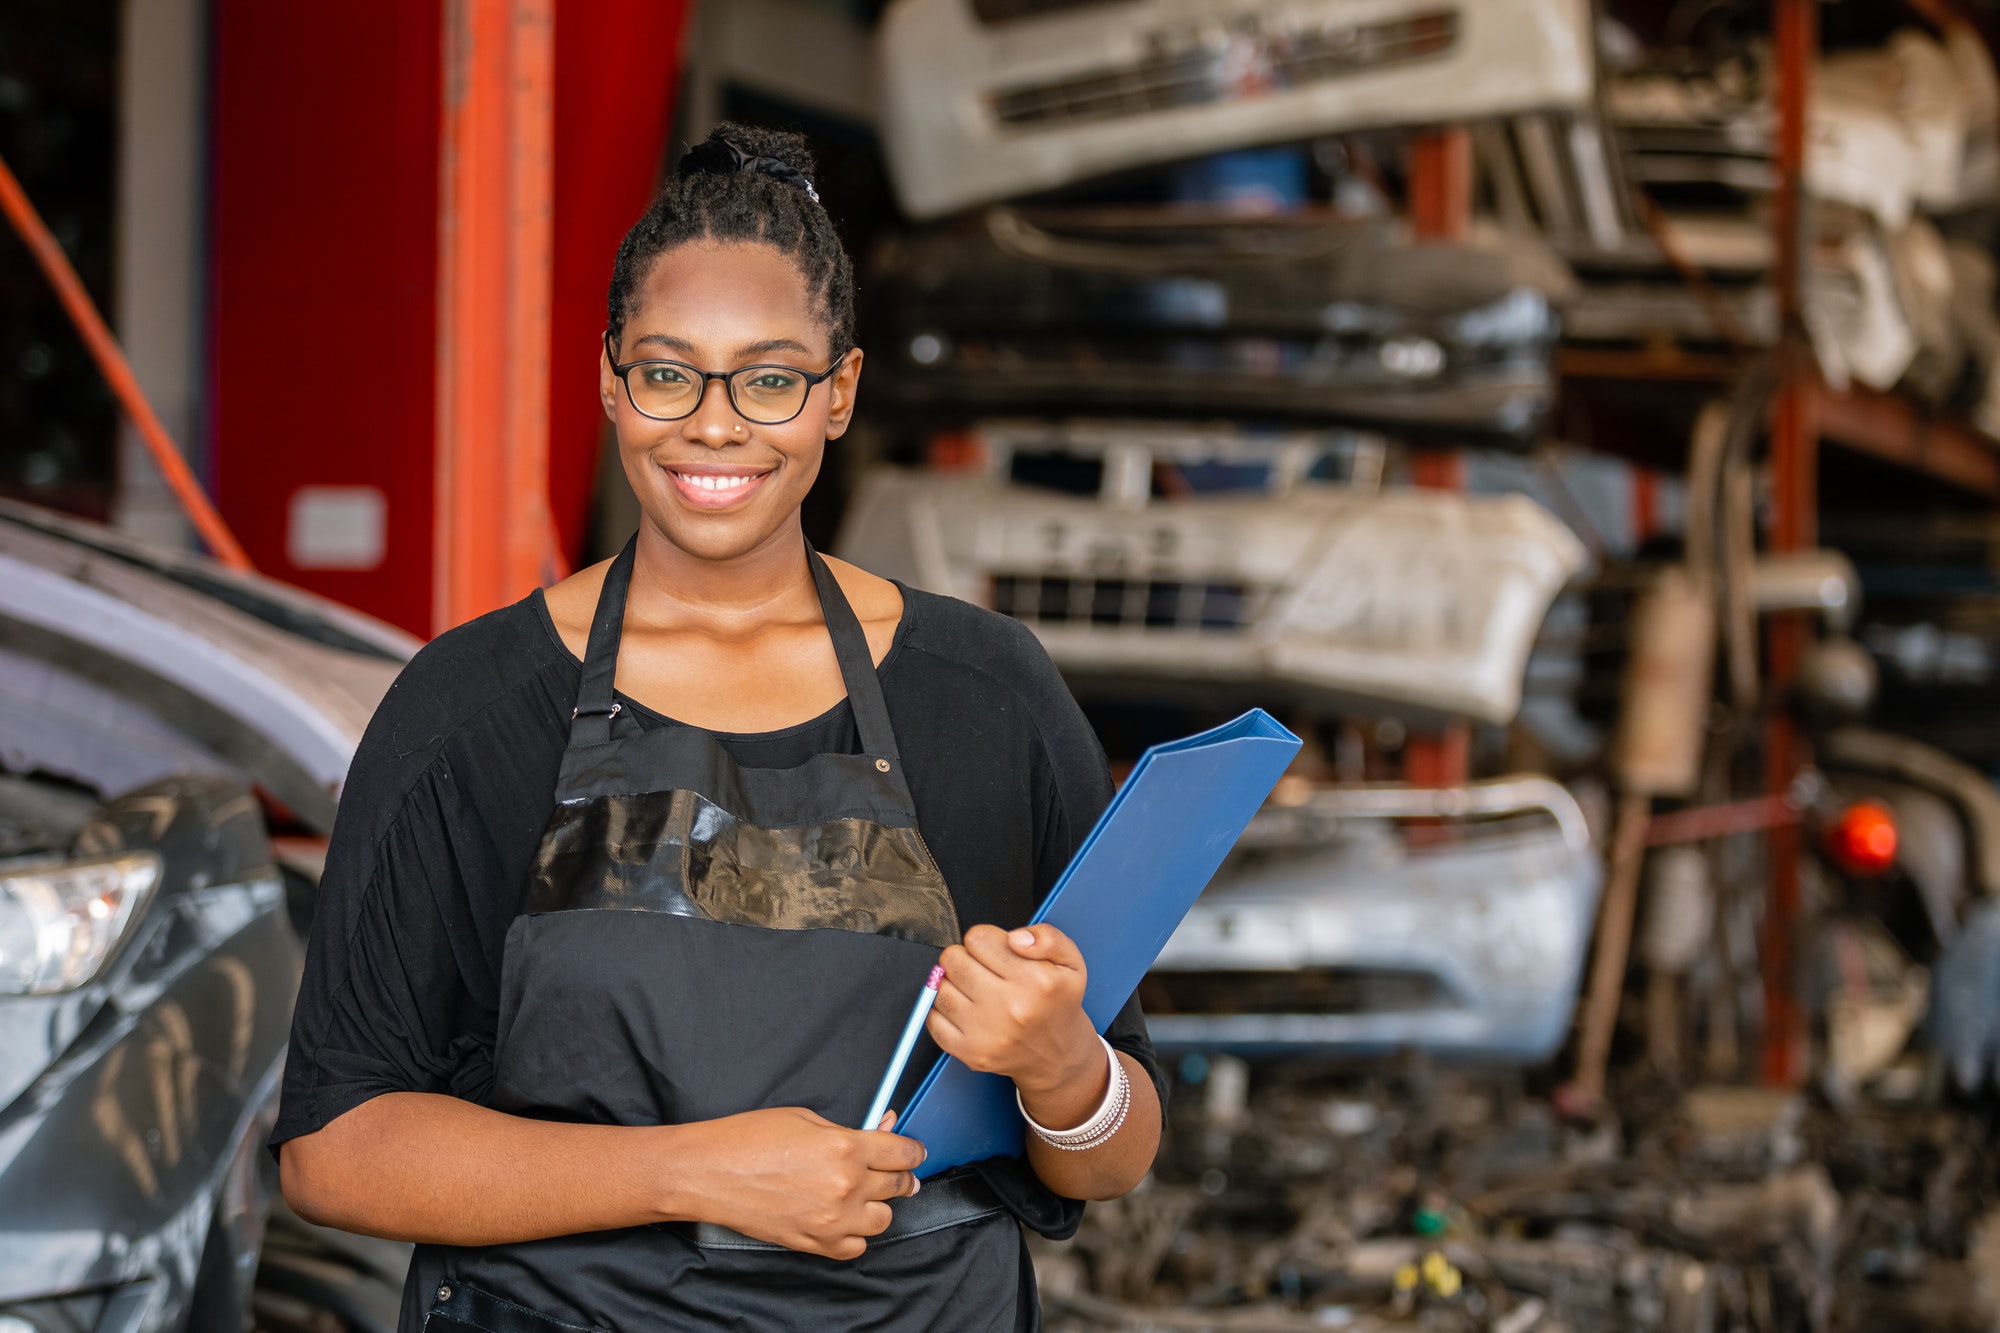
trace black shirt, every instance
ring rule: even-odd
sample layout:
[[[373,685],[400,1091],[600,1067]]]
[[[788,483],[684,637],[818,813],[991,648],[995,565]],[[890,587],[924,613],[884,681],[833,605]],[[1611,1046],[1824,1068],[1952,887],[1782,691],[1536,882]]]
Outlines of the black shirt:
[[[548,818],[581,672],[537,594],[443,634],[417,654],[378,706],[350,769],[328,853],[295,1018],[274,1145],[314,1131],[373,1096],[394,1091],[449,1093],[483,1105],[490,1091],[504,941]],[[905,588],[905,612],[879,672],[923,834],[951,892],[960,922],[1012,927],[1028,921],[1108,802],[1113,790],[1103,751],[1040,644],[1019,623],[960,601]],[[820,752],[861,752],[852,713],[845,701],[816,719],[781,731],[718,737],[736,761],[747,767],[787,769]],[[1025,1222],[1051,1235],[1074,1230],[1082,1205],[1055,1198],[1024,1170],[988,1177]],[[1135,999],[1106,1034],[1161,1080]],[[624,699],[646,727],[683,725]]]

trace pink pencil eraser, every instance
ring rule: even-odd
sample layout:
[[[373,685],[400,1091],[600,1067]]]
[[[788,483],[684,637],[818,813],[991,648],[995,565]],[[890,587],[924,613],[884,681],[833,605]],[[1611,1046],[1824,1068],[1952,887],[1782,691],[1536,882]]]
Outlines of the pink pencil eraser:
[[[939,988],[945,972],[941,963],[932,968],[925,983],[927,989],[935,990]]]

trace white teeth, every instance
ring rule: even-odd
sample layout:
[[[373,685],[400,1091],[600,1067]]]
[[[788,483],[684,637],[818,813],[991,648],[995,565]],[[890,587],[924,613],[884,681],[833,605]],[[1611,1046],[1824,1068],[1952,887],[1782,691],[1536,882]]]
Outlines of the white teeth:
[[[675,474],[684,482],[701,489],[712,491],[721,491],[739,489],[757,479],[753,476],[720,476],[704,474]]]

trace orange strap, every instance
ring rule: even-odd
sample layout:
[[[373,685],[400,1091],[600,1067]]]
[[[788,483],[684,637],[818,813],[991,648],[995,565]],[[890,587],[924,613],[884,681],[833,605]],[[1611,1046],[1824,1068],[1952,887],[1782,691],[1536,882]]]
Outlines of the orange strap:
[[[247,571],[253,568],[247,554],[214,508],[140,388],[121,349],[67,259],[4,160],[0,158],[0,206],[45,273],[116,396],[138,430],[168,484],[212,554],[231,568]]]

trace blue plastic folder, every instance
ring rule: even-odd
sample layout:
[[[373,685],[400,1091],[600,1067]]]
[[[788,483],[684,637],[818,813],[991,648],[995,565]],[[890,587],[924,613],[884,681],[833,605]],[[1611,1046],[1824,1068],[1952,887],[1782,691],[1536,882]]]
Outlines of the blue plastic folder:
[[[1259,708],[1223,726],[1150,749],[1142,756],[1034,918],[1062,929],[1081,949],[1089,975],[1082,1007],[1101,1033],[1130,996],[1300,748],[1301,740]],[[949,1056],[939,1059],[900,1117],[895,1132],[921,1140],[929,1151],[919,1177],[992,1157],[1020,1154],[1026,1132],[1008,1078],[973,1071]]]

